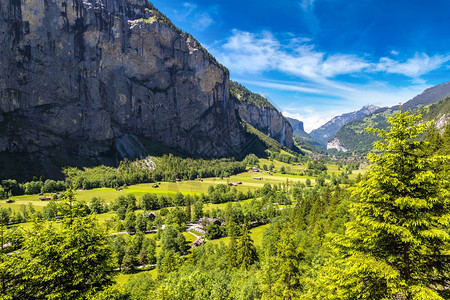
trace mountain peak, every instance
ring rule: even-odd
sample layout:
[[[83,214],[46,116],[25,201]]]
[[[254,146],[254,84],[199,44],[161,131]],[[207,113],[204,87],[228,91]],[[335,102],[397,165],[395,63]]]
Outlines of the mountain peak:
[[[343,114],[335,117],[317,129],[311,131],[310,135],[314,138],[319,140],[325,143],[334,136],[339,129],[348,123],[353,122],[351,121],[359,120],[366,116],[371,114],[380,108],[374,105],[366,105],[359,110],[348,113]]]

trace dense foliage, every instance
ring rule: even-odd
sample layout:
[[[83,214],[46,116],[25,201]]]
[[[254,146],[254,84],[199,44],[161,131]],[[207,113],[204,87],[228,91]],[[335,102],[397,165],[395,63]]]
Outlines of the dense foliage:
[[[305,160],[286,153],[270,154],[272,159],[286,160],[292,163],[302,162],[304,169],[301,174],[317,174],[314,185],[308,177],[304,183],[286,181],[275,184],[265,184],[262,188],[246,193],[224,184],[210,185],[207,194],[189,195],[178,193],[174,197],[152,194],[123,194],[110,203],[95,197],[87,204],[76,200],[71,189],[46,205],[42,211],[36,211],[33,206],[23,207],[19,213],[36,224],[28,231],[1,226],[0,280],[2,297],[6,299],[300,299],[449,299],[450,257],[450,181],[449,156],[442,155],[448,144],[448,127],[442,134],[432,129],[428,131],[426,140],[417,139],[429,127],[428,123],[416,124],[421,117],[401,112],[388,120],[391,125],[385,130],[373,129],[382,139],[374,145],[379,151],[369,156],[372,164],[367,174],[350,180],[347,175],[360,167],[359,162],[340,162],[337,168],[343,172],[330,174],[324,160]],[[177,167],[170,164],[180,163],[183,169],[203,162],[182,161],[167,156],[164,169],[171,175]],[[112,271],[133,274],[125,285],[113,285]],[[102,227],[88,215],[105,212],[116,212]],[[2,224],[8,224],[18,216],[3,209],[0,213]],[[259,158],[250,154],[241,164],[261,167]],[[124,162],[119,169],[132,171],[139,164]],[[188,235],[201,236],[192,247],[185,239]],[[251,236],[263,224],[268,224],[260,237]],[[237,162],[217,160],[230,168]],[[227,237],[226,243],[216,243],[211,240]],[[275,170],[272,164],[261,168],[269,172]],[[281,173],[295,173],[285,166]],[[153,268],[157,268],[152,276],[145,270]],[[14,182],[4,184],[13,190]]]
[[[0,253],[0,293],[3,299],[86,299],[112,283],[112,252],[107,242],[105,231],[92,218],[76,218],[67,221],[58,226],[54,223],[37,223],[33,229],[23,235],[21,251],[7,254]]]
[[[275,109],[275,108],[267,99],[260,95],[252,92],[240,84],[234,81],[230,81],[230,94],[232,98],[236,101],[243,102],[262,108],[270,108]]]
[[[69,181],[73,184],[75,188],[81,188],[88,189],[100,187],[117,187],[125,185],[130,185],[138,183],[165,181],[174,181],[177,179],[193,179],[205,177],[226,177],[244,171],[246,166],[244,162],[240,162],[229,159],[216,159],[208,160],[176,157],[172,155],[165,155],[161,157],[150,157],[144,160],[132,162],[128,160],[123,160],[117,168],[102,166],[91,168],[85,168],[82,170],[75,168],[66,168],[64,171]]]

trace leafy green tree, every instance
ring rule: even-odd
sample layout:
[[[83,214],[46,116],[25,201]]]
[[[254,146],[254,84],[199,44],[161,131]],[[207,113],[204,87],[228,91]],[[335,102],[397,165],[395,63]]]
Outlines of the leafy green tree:
[[[238,267],[237,260],[237,251],[238,246],[235,235],[233,233],[230,238],[230,241],[227,248],[226,254],[228,265],[228,269],[232,269]]]
[[[174,206],[181,206],[185,204],[185,202],[183,194],[179,192],[177,192],[174,197],[173,202]]]
[[[124,220],[126,216],[127,210],[125,207],[119,207],[116,212],[117,216],[119,219],[120,220]]]
[[[193,216],[193,220],[197,220],[203,217],[203,203],[201,199],[199,199],[194,203]]]
[[[191,220],[191,204],[192,200],[190,196],[188,194],[185,198],[185,208],[186,220],[189,221]]]
[[[164,250],[160,252],[157,265],[158,271],[159,276],[162,276],[174,271],[177,270],[180,264],[178,254],[173,251],[169,250]]]
[[[89,207],[92,213],[100,214],[106,212],[106,205],[104,199],[103,199],[99,197],[92,197],[89,203]]]
[[[206,229],[206,233],[205,235],[207,239],[211,240],[219,238],[222,236],[222,231],[220,226],[214,223],[212,223],[208,225]]]
[[[448,254],[450,238],[449,232],[450,216],[449,207],[450,203],[449,178],[448,167],[450,158],[433,156],[427,149],[427,143],[416,139],[426,129],[427,124],[415,124],[421,118],[406,112],[397,114],[387,120],[391,125],[387,130],[371,129],[381,137],[381,141],[373,143],[382,154],[371,154],[369,158],[373,165],[365,180],[361,181],[352,192],[359,201],[352,206],[352,212],[355,217],[354,221],[348,223],[345,237],[336,239],[336,244],[340,246],[344,254],[335,264],[330,281],[335,293],[344,299],[386,299],[390,298],[407,299],[443,299],[449,296],[446,289],[448,285],[450,258]]]
[[[155,264],[156,262],[156,241],[152,238],[145,238],[143,242],[142,249],[143,250],[146,252],[146,260],[148,264]]]
[[[144,232],[146,230],[147,226],[146,218],[144,217],[142,213],[138,213],[136,219],[135,227],[137,231],[142,232]]]
[[[126,247],[126,241],[123,235],[121,234],[117,235],[111,236],[110,240],[110,244],[113,251],[116,262],[117,267],[121,267],[123,259],[125,255]]]
[[[147,272],[143,272],[135,275],[125,284],[125,289],[130,295],[130,299],[133,300],[149,299],[149,291],[155,288],[157,284],[152,278],[152,275]]]
[[[294,230],[285,222],[272,225],[270,236],[265,236],[265,244],[262,266],[262,288],[265,298],[278,299],[298,299],[301,289],[299,263],[302,257],[299,252],[299,247],[294,241]]]
[[[158,201],[158,197],[154,194],[146,193],[140,198],[138,205],[141,209],[147,210],[151,210],[158,209],[159,207]]]
[[[180,207],[176,207],[172,209],[171,209],[167,215],[166,216],[165,221],[166,225],[178,225],[178,227],[182,227],[187,221],[187,217],[185,211]]]
[[[185,248],[185,239],[183,234],[175,229],[173,226],[169,225],[165,227],[166,228],[162,231],[161,238],[161,246],[162,250],[175,252],[180,253],[184,252]]]
[[[136,232],[136,216],[133,210],[129,209],[128,209],[126,213],[125,220],[124,219],[125,230],[130,234],[132,234]]]

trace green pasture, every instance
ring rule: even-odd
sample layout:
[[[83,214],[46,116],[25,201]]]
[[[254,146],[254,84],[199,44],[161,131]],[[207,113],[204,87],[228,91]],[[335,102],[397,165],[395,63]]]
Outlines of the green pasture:
[[[136,273],[132,274],[126,274],[118,273],[118,274],[115,278],[115,280],[118,285],[122,285],[126,283],[129,279],[131,277],[137,273],[147,272],[150,274],[151,274],[152,279],[156,279],[157,277],[157,273],[158,273],[156,268],[155,268],[151,270],[137,270]]]
[[[250,232],[251,239],[253,240],[255,246],[261,246],[262,244],[263,231],[271,224],[265,224],[251,229]],[[219,245],[222,241],[225,245],[228,245],[230,241],[230,237],[223,237],[223,238],[212,240],[208,240],[207,243],[215,244]]]

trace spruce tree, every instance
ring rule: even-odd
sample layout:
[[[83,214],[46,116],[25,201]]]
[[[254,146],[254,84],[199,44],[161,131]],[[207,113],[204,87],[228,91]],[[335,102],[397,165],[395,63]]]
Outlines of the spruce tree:
[[[238,251],[237,256],[238,264],[241,268],[246,269],[248,270],[252,264],[258,260],[256,249],[250,236],[246,225],[245,224],[242,231],[242,235],[239,240],[238,247]]]
[[[237,243],[236,238],[234,233],[232,233],[230,239],[226,252],[226,256],[228,265],[228,269],[230,270],[234,268],[238,267],[237,260]]]
[[[380,154],[370,154],[369,159],[373,164],[367,176],[353,189],[353,194],[357,199],[351,210],[356,219],[348,223],[345,236],[336,240],[342,255],[331,268],[325,269],[322,274],[325,278],[330,274],[325,293],[334,295],[326,298],[352,299],[445,299],[444,293],[449,285],[450,245],[449,225],[450,221],[449,205],[450,201],[448,165],[450,158],[446,156],[434,156],[428,151],[426,142],[417,140],[418,135],[426,130],[427,124],[416,124],[420,117],[401,112],[388,119],[391,125],[388,130],[370,129],[383,139],[373,144]]]

